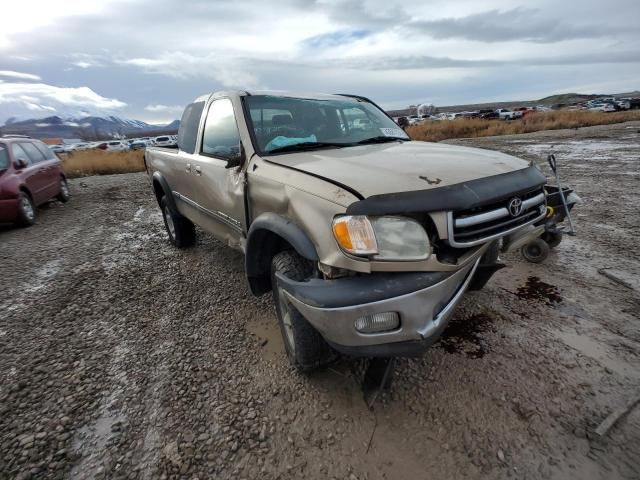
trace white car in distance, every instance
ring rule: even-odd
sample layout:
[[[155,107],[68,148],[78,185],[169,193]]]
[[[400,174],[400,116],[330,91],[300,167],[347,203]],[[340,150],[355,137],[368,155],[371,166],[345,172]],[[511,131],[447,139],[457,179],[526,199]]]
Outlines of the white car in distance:
[[[129,145],[124,141],[116,140],[112,140],[114,141],[110,141],[106,142],[106,148],[103,149],[106,151],[125,151],[129,150]]]
[[[176,143],[171,136],[159,136],[154,138],[153,143],[154,146],[163,147],[170,147],[176,145]]]

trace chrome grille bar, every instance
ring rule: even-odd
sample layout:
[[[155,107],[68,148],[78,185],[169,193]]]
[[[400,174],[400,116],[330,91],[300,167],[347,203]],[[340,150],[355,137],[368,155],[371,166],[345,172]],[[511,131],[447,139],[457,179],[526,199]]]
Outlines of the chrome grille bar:
[[[509,211],[504,207],[475,215],[467,216],[455,219],[455,228],[463,228],[487,222],[510,216]],[[543,202],[545,199],[544,193],[540,193],[534,197],[527,199],[522,202],[522,207],[523,211]]]

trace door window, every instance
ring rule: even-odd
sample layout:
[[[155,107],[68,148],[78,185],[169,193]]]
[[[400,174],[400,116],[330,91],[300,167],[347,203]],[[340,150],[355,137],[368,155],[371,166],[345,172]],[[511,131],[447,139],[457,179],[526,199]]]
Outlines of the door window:
[[[9,162],[8,155],[6,149],[4,145],[0,145],[0,171],[3,171],[9,168]]]
[[[24,142],[23,144],[21,141],[20,145],[26,152],[32,164],[40,163],[46,160],[45,156],[31,143]]]
[[[221,99],[213,102],[209,109],[205,122],[202,145],[202,153],[216,157],[229,158],[234,158],[240,155],[240,138],[234,115],[232,103],[229,99]]]
[[[57,158],[55,154],[49,147],[44,144],[38,143],[34,143],[33,145],[44,155],[47,160],[54,160]]]
[[[13,156],[16,161],[21,159],[25,161],[27,165],[31,165],[33,163],[30,159],[30,158],[22,147],[17,143],[13,143],[11,146]]]

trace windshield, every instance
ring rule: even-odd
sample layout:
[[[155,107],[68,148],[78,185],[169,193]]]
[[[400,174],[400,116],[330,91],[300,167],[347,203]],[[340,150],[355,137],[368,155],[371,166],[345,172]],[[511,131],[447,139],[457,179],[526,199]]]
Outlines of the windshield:
[[[250,116],[249,127],[253,131],[259,152],[263,153],[293,151],[318,147],[340,148],[370,142],[380,143],[386,141],[409,140],[408,136],[394,122],[375,106],[369,102],[347,98],[321,100],[261,95],[244,97],[245,104]]]

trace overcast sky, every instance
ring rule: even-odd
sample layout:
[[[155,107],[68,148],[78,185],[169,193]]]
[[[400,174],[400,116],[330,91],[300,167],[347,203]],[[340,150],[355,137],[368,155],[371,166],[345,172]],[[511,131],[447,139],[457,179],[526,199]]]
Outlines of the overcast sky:
[[[11,0],[3,4],[0,37],[0,125],[9,117],[36,118],[57,114],[62,116],[101,112],[158,123],[178,118],[184,105],[202,93],[223,89],[247,88],[352,93],[368,96],[388,108],[423,102],[445,105],[496,100],[533,99],[561,92],[606,93],[640,89],[640,0],[582,0],[562,2],[558,0],[456,0],[413,2],[389,0],[282,0],[274,3],[257,0],[71,0],[59,1]]]

